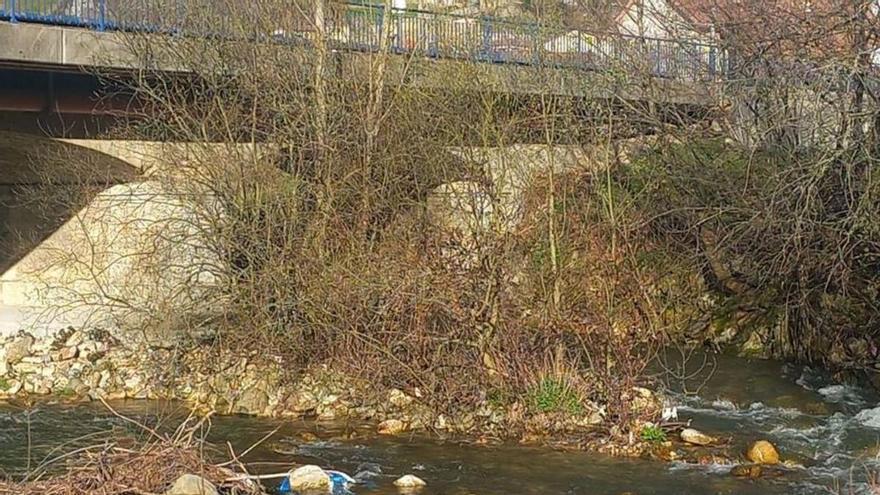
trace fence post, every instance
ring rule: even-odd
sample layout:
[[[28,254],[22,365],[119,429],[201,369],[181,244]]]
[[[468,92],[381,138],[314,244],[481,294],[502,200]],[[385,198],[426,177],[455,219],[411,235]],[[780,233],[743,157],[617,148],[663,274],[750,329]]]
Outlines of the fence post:
[[[98,8],[99,8],[98,31],[104,31],[106,28],[106,0],[99,0]]]
[[[482,34],[482,54],[484,57],[488,57],[490,52],[491,46],[491,40],[492,28],[490,19],[484,17],[481,19],[483,31]]]
[[[10,21],[11,23],[15,23],[17,22],[16,15],[16,0],[10,0],[11,2],[10,15]]]
[[[396,34],[394,37],[397,47],[397,53],[403,53],[407,51],[406,48],[407,44],[404,40],[404,30],[403,21],[402,17],[401,12],[397,12],[395,18],[396,16]]]
[[[532,61],[533,65],[540,65],[541,59],[541,50],[542,46],[540,44],[540,27],[536,24],[531,28],[532,46]]]
[[[714,79],[716,75],[716,60],[717,56],[716,51],[716,46],[712,45],[709,50],[709,74],[712,79]]]
[[[665,76],[665,69],[662,58],[662,51],[661,42],[658,38],[655,42],[655,58],[656,62],[655,69],[656,75],[661,76]]]
[[[376,45],[377,51],[381,45],[382,46],[383,26],[384,21],[385,23],[384,14],[384,8],[380,8],[382,9],[378,9],[377,18],[378,22],[377,23],[377,37],[378,45]]]

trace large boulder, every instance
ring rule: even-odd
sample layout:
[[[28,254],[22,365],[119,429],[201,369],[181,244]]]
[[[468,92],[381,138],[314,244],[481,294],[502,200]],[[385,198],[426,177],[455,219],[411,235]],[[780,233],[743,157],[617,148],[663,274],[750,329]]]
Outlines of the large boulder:
[[[747,452],[747,458],[752,462],[758,464],[767,464],[774,465],[779,463],[779,455],[773,444],[765,440],[760,440],[753,443],[749,448]]]
[[[219,495],[216,487],[209,481],[199,476],[191,474],[184,474],[176,480],[169,490],[165,491],[165,495]]]
[[[329,474],[319,467],[314,465],[305,465],[294,470],[289,473],[290,486],[293,491],[301,493],[317,493],[321,492],[326,493],[330,491],[332,487],[332,482]]]

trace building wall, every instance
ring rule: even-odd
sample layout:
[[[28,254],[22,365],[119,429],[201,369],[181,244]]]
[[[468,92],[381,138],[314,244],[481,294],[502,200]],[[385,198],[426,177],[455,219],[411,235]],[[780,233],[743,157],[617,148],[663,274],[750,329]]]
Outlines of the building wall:
[[[622,34],[644,37],[666,39],[670,38],[679,39],[691,39],[700,40],[704,38],[664,0],[635,0],[629,4],[625,11],[618,18],[618,31]]]

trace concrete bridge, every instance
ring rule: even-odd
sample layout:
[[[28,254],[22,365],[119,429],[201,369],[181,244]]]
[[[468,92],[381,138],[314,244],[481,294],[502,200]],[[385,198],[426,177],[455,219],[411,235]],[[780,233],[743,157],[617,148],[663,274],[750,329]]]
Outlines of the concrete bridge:
[[[602,71],[624,62],[630,65],[638,59],[657,77],[704,82],[725,76],[727,65],[725,54],[713,45],[687,40],[663,39],[565,29],[559,27],[487,17],[470,17],[413,10],[385,9],[381,6],[333,3],[321,24],[323,36],[335,49],[354,52],[373,52],[379,49],[383,36],[387,34],[388,50],[394,53],[432,58],[477,61],[495,64],[533,65],[577,68],[583,70]],[[73,0],[68,2],[3,0],[0,4],[0,20],[56,26],[78,27],[96,32],[135,31],[215,39],[244,39],[282,44],[313,43],[318,35],[313,20],[292,6],[280,7],[278,12],[267,11],[261,6],[222,2],[202,2],[191,0],[168,0],[147,3],[128,0]],[[94,41],[68,31],[60,48],[47,42],[41,60],[83,64],[83,52],[92,51]],[[15,45],[25,48],[31,39],[22,36]]]
[[[435,87],[442,86],[448,74],[459,71],[461,62],[478,67],[478,76],[473,78],[473,90],[525,94],[546,93],[591,98],[609,96],[606,84],[601,84],[610,71],[629,73],[634,83],[615,89],[615,96],[654,101],[701,104],[711,96],[714,84],[726,75],[726,57],[715,46],[687,41],[644,38],[605,33],[592,33],[483,17],[474,18],[407,10],[393,10],[388,20],[381,8],[344,5],[329,12],[323,32],[339,67],[349,67],[379,50],[381,36],[388,32],[388,51],[399,56],[395,61],[401,74],[410,56],[426,60],[430,68],[409,76],[408,84]],[[142,69],[144,61],[136,60],[124,42],[125,33],[138,32],[168,38],[243,40],[284,46],[313,44],[318,37],[311,19],[285,12],[261,14],[266,18],[230,27],[227,18],[233,15],[245,18],[251,13],[219,11],[225,2],[200,2],[195,11],[193,0],[166,0],[146,8],[145,3],[122,0],[76,0],[65,2],[0,0],[0,111],[46,111],[75,114],[108,112],[111,108],[89,105],[97,85],[85,79],[78,85],[57,84],[50,76],[39,84],[15,85],[23,72],[38,70],[44,74],[76,73],[87,67],[100,67],[124,71]],[[149,68],[172,72],[179,70],[179,62],[157,56]],[[651,79],[651,85],[643,84],[646,77]]]
[[[131,30],[151,36],[177,36],[189,26],[168,20],[167,11],[145,11],[125,7],[144,3],[119,0],[75,0],[71,2],[0,1],[0,201],[0,334],[20,328],[35,289],[43,282],[25,274],[35,266],[43,266],[55,285],[65,279],[72,286],[80,282],[51,267],[62,262],[74,242],[84,242],[83,225],[94,222],[113,239],[131,226],[131,219],[94,217],[95,207],[79,211],[53,211],[34,206],[22,192],[46,179],[28,171],[29,150],[40,150],[39,160],[57,160],[57,169],[63,171],[67,159],[94,163],[95,177],[113,193],[99,196],[105,207],[143,216],[143,208],[160,208],[148,215],[163,217],[161,209],[175,202],[156,191],[116,187],[144,174],[151,168],[151,158],[170,150],[179,154],[186,144],[106,141],[94,138],[127,103],[97,98],[103,89],[89,68],[112,69],[120,74],[145,68],[126,47],[123,39]],[[615,97],[700,107],[713,98],[713,87],[725,76],[725,59],[713,46],[670,40],[656,40],[568,31],[495,19],[447,16],[411,11],[395,11],[388,20],[375,8],[348,7],[330,16],[325,33],[335,51],[335,63],[344,70],[375,54],[383,24],[390,21],[392,69],[403,73],[409,56],[422,57],[426,69],[407,77],[407,84],[440,89],[465,64],[478,75],[469,81],[473,91],[495,91],[519,95],[552,94],[584,99]],[[273,43],[280,47],[295,44],[307,46],[315,41],[315,31],[295,21],[251,33],[250,39]],[[602,82],[610,71],[628,67],[651,80],[651,85],[640,79],[612,94]],[[178,69],[173,59],[156,60],[150,68],[173,75]],[[132,256],[128,252],[108,273],[127,273]],[[47,328],[76,323],[69,314],[48,325],[41,311],[42,324]],[[181,9],[187,0],[165,0],[168,7]],[[71,182],[82,182],[83,176],[71,178]],[[64,183],[63,173],[53,178]]]

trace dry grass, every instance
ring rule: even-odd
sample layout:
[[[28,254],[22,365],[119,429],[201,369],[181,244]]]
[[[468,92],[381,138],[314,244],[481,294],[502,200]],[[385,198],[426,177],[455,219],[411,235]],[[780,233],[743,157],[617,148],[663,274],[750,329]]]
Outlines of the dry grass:
[[[249,480],[241,481],[247,474],[243,465],[238,462],[235,453],[231,452],[231,461],[220,464],[211,463],[206,455],[207,446],[201,437],[209,418],[187,418],[173,433],[164,434],[117,413],[112,413],[144,430],[146,441],[134,441],[129,437],[119,437],[56,457],[39,467],[24,479],[0,481],[0,494],[33,495],[143,495],[163,493],[183,474],[196,474],[233,494],[252,495],[263,493],[257,484]]]

